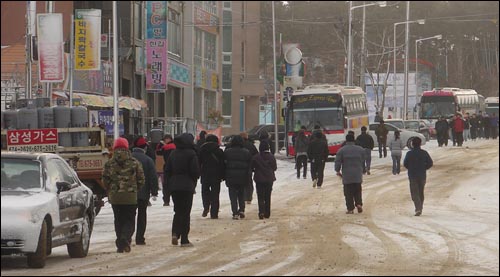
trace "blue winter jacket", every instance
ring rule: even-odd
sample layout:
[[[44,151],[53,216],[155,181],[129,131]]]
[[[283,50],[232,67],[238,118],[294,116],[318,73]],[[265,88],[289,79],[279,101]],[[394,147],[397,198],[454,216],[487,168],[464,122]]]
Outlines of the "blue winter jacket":
[[[408,169],[408,177],[411,179],[426,179],[426,170],[430,169],[433,165],[433,161],[427,151],[423,150],[419,147],[415,147],[407,153],[404,160],[404,167]]]

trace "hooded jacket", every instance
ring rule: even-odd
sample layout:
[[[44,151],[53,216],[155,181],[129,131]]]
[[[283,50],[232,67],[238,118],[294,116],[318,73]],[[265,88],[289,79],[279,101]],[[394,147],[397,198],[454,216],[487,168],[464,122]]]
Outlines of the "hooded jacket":
[[[135,147],[132,151],[132,156],[140,162],[143,168],[145,179],[145,184],[139,191],[138,195],[138,199],[143,200],[149,201],[150,195],[158,196],[158,180],[156,172],[155,165],[153,161],[150,157],[146,155],[144,148]]]
[[[224,159],[224,153],[216,142],[207,141],[201,146],[200,151],[200,161],[201,179],[201,183],[206,184],[211,184],[220,183],[222,179],[224,179],[225,168]]]
[[[404,164],[404,167],[408,169],[408,175],[410,179],[426,179],[426,170],[430,169],[433,165],[433,161],[427,151],[422,150],[419,146],[415,147],[406,154],[403,164]]]
[[[268,151],[263,151],[253,157],[251,165],[252,169],[254,172],[254,181],[257,183],[272,183],[276,180],[275,173],[277,169],[277,165],[275,157]]]
[[[172,151],[165,167],[165,172],[167,180],[167,186],[169,191],[188,191],[195,194],[195,187],[196,189],[197,180],[200,176],[200,169],[197,155],[194,149],[193,137],[189,134],[185,133],[173,139],[176,146],[176,149]]]
[[[224,152],[225,168],[225,174],[226,186],[231,187],[242,187],[248,184],[251,176],[251,171],[250,169],[252,157],[249,151],[243,147],[243,139],[239,136],[235,136],[231,143],[231,147],[226,149]]]
[[[138,161],[132,157],[128,149],[119,148],[114,150],[113,157],[105,164],[102,176],[102,180],[108,194],[109,202],[113,205],[136,205],[137,203],[138,192],[145,184],[145,178],[143,168],[139,161]]]

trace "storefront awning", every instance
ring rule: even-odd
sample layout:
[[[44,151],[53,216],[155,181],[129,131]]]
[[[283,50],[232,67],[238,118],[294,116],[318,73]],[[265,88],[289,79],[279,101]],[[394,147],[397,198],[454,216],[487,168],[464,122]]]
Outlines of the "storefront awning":
[[[83,93],[73,93],[73,98],[81,99],[81,104],[86,106],[101,107],[113,107],[113,97],[111,96],[98,95]],[[139,111],[143,108],[147,108],[147,105],[144,100],[134,98],[130,97],[121,96],[119,99],[119,108],[122,108],[130,110],[137,110]],[[64,98],[65,100],[69,100],[69,93],[65,92],[53,92],[53,98]]]

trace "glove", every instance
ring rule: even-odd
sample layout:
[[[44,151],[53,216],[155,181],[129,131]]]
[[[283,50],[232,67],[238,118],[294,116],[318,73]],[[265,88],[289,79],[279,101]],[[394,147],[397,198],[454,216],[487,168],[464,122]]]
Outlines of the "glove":
[[[151,197],[152,201],[156,201],[157,200],[157,196],[152,196],[152,199]]]

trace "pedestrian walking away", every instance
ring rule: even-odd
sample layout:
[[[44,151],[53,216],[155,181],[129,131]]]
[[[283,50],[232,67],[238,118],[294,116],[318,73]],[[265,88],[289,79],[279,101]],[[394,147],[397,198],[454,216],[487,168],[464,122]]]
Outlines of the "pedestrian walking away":
[[[446,146],[448,145],[448,141],[449,125],[444,116],[441,116],[437,122],[435,123],[435,127],[437,134],[438,147]]]
[[[157,146],[163,138],[164,134],[163,127],[162,129],[159,125],[159,121],[154,119],[152,129],[151,127],[149,138],[150,136],[151,145],[153,150],[156,150]],[[155,160],[154,157],[153,160]]]
[[[168,189],[166,174],[166,165],[169,157],[173,150],[177,149],[176,148],[175,144],[174,144],[172,136],[170,134],[166,134],[163,138],[164,143],[162,148],[161,151],[164,161],[163,173],[162,190],[163,198],[162,196],[163,202],[163,206],[170,206],[170,202],[171,194],[169,190]]]
[[[311,162],[311,177],[313,181],[313,188],[321,188],[323,183],[324,172],[325,164],[329,154],[328,145],[325,135],[323,134],[321,130],[313,131],[313,135],[309,144],[307,152],[307,155]]]
[[[309,144],[309,140],[305,134],[305,128],[303,129],[301,128],[298,133],[297,137],[295,138],[294,147],[296,159],[296,161],[297,179],[301,178],[300,177],[300,173],[302,167],[303,169],[303,178],[306,179],[307,177],[307,166],[308,160],[307,151]]]
[[[200,169],[201,173],[202,195],[203,210],[202,217],[206,217],[209,212],[212,219],[218,219],[219,207],[220,184],[224,176],[225,171],[224,158],[224,154],[219,145],[219,141],[217,136],[211,134],[206,137],[206,141],[200,148]]]
[[[145,180],[145,184],[139,191],[137,197],[137,207],[138,205],[137,217],[136,245],[146,245],[145,236],[147,221],[147,209],[150,198],[151,195],[154,202],[158,195],[158,180],[155,165],[153,161],[145,152],[146,147],[148,147],[147,142],[144,138],[141,138],[136,141],[135,146],[132,150],[132,156],[141,163],[143,169]]]
[[[190,216],[193,202],[193,198],[200,173],[198,158],[195,149],[194,138],[191,134],[185,133],[174,138],[174,142],[176,149],[172,151],[166,165],[165,171],[167,180],[168,189],[171,193],[172,198],[174,205],[174,215],[172,225],[172,244],[177,246],[179,238],[183,247],[192,246],[189,240],[190,224]]]
[[[245,217],[244,187],[248,184],[248,180],[251,175],[251,163],[252,157],[249,151],[243,147],[243,138],[239,135],[237,135],[232,139],[230,148],[225,149],[224,153],[226,186],[228,187],[231,205],[232,215],[234,220],[246,218]],[[265,142],[261,142],[261,144]]]
[[[338,176],[342,176],[342,181],[344,188],[344,193],[347,210],[346,214],[353,214],[355,207],[359,213],[363,212],[362,191],[361,183],[362,184],[365,160],[365,151],[361,146],[355,145],[355,140],[353,135],[347,135],[346,138],[347,144],[337,152],[335,163],[335,170]]]
[[[386,149],[388,130],[384,124],[384,120],[380,120],[379,124],[376,129],[375,133],[377,137],[379,152],[379,158],[382,158],[382,152],[384,159],[387,155],[387,149]]]
[[[427,151],[421,149],[421,139],[417,137],[412,140],[412,148],[406,155],[404,161],[404,165],[408,170],[408,176],[410,185],[410,189],[411,197],[414,203],[415,207],[415,216],[420,216],[423,210],[424,196],[424,190],[426,182],[426,171],[433,166],[433,161]]]
[[[366,126],[362,126],[361,129],[361,133],[356,139],[356,144],[360,146],[364,149],[365,153],[365,173],[369,175],[370,175],[371,159],[371,153],[374,147],[374,141],[371,135],[367,134],[367,130]]]
[[[396,130],[394,133],[394,136],[389,143],[389,148],[391,152],[392,161],[393,161],[392,173],[393,175],[400,174],[400,163],[402,155],[402,151],[404,147],[404,143],[402,141],[400,137],[400,131]]]
[[[271,212],[271,196],[273,184],[276,179],[275,174],[276,169],[277,171],[277,165],[275,157],[270,152],[270,146],[266,143],[259,145],[259,151],[261,152],[253,157],[251,167],[254,172],[254,179],[256,184],[258,200],[259,211],[258,215],[259,219],[270,218]]]
[[[243,139],[243,147],[249,151],[252,157],[257,154],[259,153],[259,152],[255,146],[253,141],[249,140],[248,133],[244,132],[243,132],[239,134]],[[253,182],[251,174],[250,173],[248,180],[248,182],[244,188],[244,197],[246,204],[251,204],[251,203],[253,199],[253,195],[254,189]]]
[[[113,148],[114,152],[112,158],[105,163],[102,175],[102,180],[108,194],[108,198],[109,202],[112,206],[114,217],[114,224],[116,236],[115,242],[118,253],[131,252],[130,244],[135,230],[135,220],[137,205],[138,192],[145,184],[145,179],[143,169],[141,163],[131,156],[127,139],[119,138],[115,140]]]

